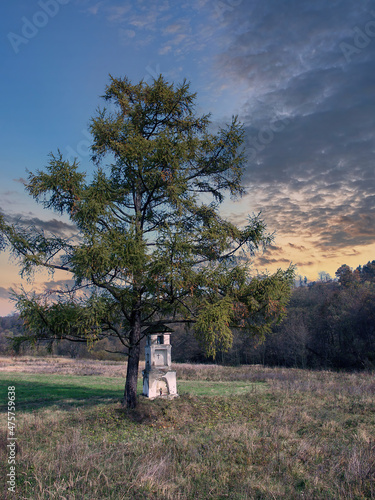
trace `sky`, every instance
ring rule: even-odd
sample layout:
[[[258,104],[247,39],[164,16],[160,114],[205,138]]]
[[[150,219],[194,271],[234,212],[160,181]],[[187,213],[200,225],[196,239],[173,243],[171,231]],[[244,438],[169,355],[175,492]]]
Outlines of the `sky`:
[[[0,53],[2,74],[0,81],[0,210],[12,220],[21,220],[66,235],[72,230],[69,221],[37,205],[25,192],[23,182],[28,173],[46,167],[49,153],[60,149],[66,159],[78,158],[83,171],[91,171],[89,121],[103,103],[101,97],[111,76],[128,77],[135,83],[143,79],[150,82],[161,73],[170,82],[180,83],[186,77],[197,96],[197,113],[212,113],[213,126],[218,128],[237,114],[245,129],[247,160],[243,181],[248,193],[239,201],[225,200],[221,209],[223,214],[238,225],[245,224],[248,214],[261,212],[270,232],[275,232],[274,242],[265,253],[256,257],[253,263],[254,272],[287,268],[290,263],[297,265],[297,274],[316,280],[321,270],[333,275],[343,263],[355,268],[375,259],[375,174],[374,163],[375,141],[375,0],[226,0],[159,1],[71,0],[14,0],[2,4]],[[65,280],[67,276],[38,274],[32,284],[22,280],[15,262],[4,251],[0,255],[0,316],[14,311],[14,302],[9,301],[10,289],[23,285],[39,290]]]

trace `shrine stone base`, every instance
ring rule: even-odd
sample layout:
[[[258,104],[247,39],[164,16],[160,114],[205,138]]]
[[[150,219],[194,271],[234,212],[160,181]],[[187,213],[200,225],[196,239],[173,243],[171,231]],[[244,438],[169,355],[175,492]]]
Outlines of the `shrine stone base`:
[[[150,370],[143,370],[143,395],[150,399],[161,398],[170,399],[178,397],[177,391],[176,372],[174,371],[167,371],[160,369],[156,369],[154,368]]]

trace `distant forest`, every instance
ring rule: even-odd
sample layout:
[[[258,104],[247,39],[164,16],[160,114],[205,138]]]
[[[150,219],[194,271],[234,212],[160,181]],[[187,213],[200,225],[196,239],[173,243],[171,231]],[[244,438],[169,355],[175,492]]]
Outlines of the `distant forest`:
[[[340,266],[333,281],[326,273],[320,273],[322,279],[311,284],[301,278],[293,291],[286,318],[275,327],[264,343],[259,345],[256,340],[236,334],[232,349],[226,353],[219,353],[215,362],[227,364],[256,364],[302,368],[362,370],[375,368],[375,260],[353,270],[347,265]],[[90,351],[85,344],[63,341],[53,346],[51,351],[55,354],[73,357],[104,359],[126,359],[123,355],[112,353],[121,350],[114,339],[105,339],[95,344]],[[205,357],[191,332],[180,327],[172,336],[172,357],[175,362],[213,362],[214,360]],[[10,355],[14,354],[11,344],[11,339],[22,334],[22,325],[17,315],[0,318],[0,354]],[[44,355],[48,353],[46,346],[41,345],[36,347],[26,346],[21,347],[21,354]]]

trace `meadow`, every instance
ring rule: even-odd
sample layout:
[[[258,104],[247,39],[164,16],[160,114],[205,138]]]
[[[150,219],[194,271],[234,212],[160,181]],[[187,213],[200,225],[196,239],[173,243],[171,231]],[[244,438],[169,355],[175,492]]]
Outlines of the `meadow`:
[[[7,455],[6,407],[8,386],[16,386],[16,433],[18,440],[16,460],[16,493],[7,493],[4,480],[2,498],[22,499],[113,500],[138,499],[368,499],[375,498],[375,382],[373,372],[341,373],[255,366],[228,367],[215,365],[174,364],[177,372],[179,399],[150,401],[140,396],[136,410],[124,410],[120,404],[124,383],[125,363],[59,358],[0,358],[1,402],[1,478],[8,474]]]

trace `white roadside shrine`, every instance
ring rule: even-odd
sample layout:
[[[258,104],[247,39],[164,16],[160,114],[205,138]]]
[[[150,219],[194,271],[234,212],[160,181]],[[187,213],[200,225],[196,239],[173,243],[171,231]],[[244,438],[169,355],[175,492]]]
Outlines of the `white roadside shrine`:
[[[151,399],[160,397],[165,398],[173,398],[178,396],[177,392],[176,373],[171,367],[171,348],[170,339],[171,331],[164,325],[159,325],[157,329],[153,329],[147,334],[145,350],[145,370],[143,370],[143,395]]]

